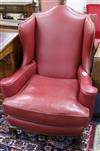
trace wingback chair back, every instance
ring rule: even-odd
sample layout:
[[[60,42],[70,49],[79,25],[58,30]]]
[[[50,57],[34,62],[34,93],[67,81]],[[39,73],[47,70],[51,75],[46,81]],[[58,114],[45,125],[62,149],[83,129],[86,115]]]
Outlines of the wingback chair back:
[[[78,14],[77,15],[73,13],[71,8],[66,8],[66,6],[61,6],[53,9],[45,13],[36,14],[34,17],[34,15],[30,17],[28,22],[23,24],[22,26],[19,26],[19,33],[21,38],[23,42],[24,50],[24,64],[26,64],[30,62],[28,61],[33,59],[32,58],[36,57],[37,63],[37,70],[38,74],[57,78],[76,78],[77,76],[77,71],[79,66],[82,62],[83,60],[83,65],[86,69],[85,64],[86,60],[85,59],[85,53],[90,54],[90,49],[89,49],[92,43],[91,34],[94,35],[91,31],[89,34],[89,38],[85,32],[87,32],[85,28],[91,28],[93,31],[93,27],[89,27],[94,25],[90,25],[89,20],[90,20],[87,16],[87,20],[84,15]],[[29,33],[30,28],[34,28],[31,30],[34,32],[35,30],[35,33]],[[83,52],[86,50],[85,49],[84,47],[89,47],[87,52]],[[83,46],[84,42],[87,43],[87,46]],[[83,53],[83,59],[82,56],[82,51]],[[29,35],[25,36],[23,36],[27,34]],[[27,23],[30,22],[30,24]],[[89,43],[86,42],[89,41]],[[89,66],[89,61],[88,64]]]
[[[84,17],[80,16],[75,17],[75,15],[73,14],[67,9],[63,7],[59,7],[57,8],[55,10],[55,8],[45,14],[36,15],[37,36],[37,47],[36,52],[37,50],[38,71],[39,74],[42,75],[58,78],[76,78],[78,66],[81,64],[82,48],[83,35],[84,19],[85,21]],[[74,37],[74,42],[73,40]]]
[[[91,50],[93,42],[94,36],[94,25],[89,16],[90,15],[84,15],[77,13],[71,9],[66,6],[57,6],[49,11],[33,15],[25,21],[19,25],[19,33],[23,48],[23,62],[21,67],[15,74],[8,78],[4,79],[0,82],[1,87],[4,98],[3,107],[8,119],[11,124],[31,131],[37,133],[57,135],[79,135],[83,132],[84,128],[88,125],[92,118],[96,100],[97,90],[92,84],[92,81],[90,75],[90,66]]]

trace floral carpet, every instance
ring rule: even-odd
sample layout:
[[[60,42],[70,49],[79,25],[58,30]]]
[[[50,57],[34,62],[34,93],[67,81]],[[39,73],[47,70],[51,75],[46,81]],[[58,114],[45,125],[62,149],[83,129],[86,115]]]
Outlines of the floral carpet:
[[[0,111],[0,151],[92,151],[93,145],[94,136],[96,125],[92,123],[86,128],[85,128],[83,133],[81,137],[75,137],[57,136],[49,136],[37,134],[28,133],[30,132],[14,127],[13,128],[7,120],[6,117],[3,113],[1,109]]]
[[[94,146],[93,144],[94,148],[93,151],[100,151],[100,125],[99,123],[96,127],[95,135],[94,142]]]

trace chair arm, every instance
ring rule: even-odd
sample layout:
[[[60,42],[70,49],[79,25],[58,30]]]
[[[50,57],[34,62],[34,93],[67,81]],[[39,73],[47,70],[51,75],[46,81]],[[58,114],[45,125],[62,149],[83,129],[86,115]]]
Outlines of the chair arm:
[[[89,108],[90,110],[90,115],[92,118],[93,111],[95,106],[96,100],[96,98],[98,91],[96,87],[92,86],[92,81],[90,76],[83,70],[81,66],[80,65],[78,72],[78,78],[80,87],[79,98],[79,102],[83,105]]]
[[[0,81],[0,84],[1,90],[3,94],[4,98],[12,96],[16,94],[25,84],[31,77],[35,72],[36,71],[36,67],[35,60],[34,62],[30,64],[23,67],[22,67],[11,76],[3,79]]]

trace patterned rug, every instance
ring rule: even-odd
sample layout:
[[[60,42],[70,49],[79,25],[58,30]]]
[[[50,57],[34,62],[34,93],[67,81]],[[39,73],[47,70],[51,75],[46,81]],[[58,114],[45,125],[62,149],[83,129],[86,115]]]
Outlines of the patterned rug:
[[[95,132],[96,124],[92,123],[86,128],[85,128],[83,133],[81,137],[75,137],[57,136],[50,136],[34,134],[30,133],[27,131],[14,127],[13,128],[7,120],[5,115],[4,115],[2,110],[0,110],[0,151],[93,151],[94,134]],[[96,151],[100,151],[100,150],[94,150]]]
[[[98,125],[97,125],[95,133],[94,144],[94,150],[92,151],[100,151],[100,124]]]

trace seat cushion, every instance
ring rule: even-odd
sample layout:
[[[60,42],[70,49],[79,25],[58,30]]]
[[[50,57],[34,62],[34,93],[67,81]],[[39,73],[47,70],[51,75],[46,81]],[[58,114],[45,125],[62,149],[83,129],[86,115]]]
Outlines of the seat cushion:
[[[78,81],[75,79],[58,79],[46,77],[38,75],[34,75],[31,79],[21,91],[16,95],[12,97],[6,99],[3,104],[4,104],[4,109],[6,113],[7,114],[19,119],[23,120],[44,125],[59,126],[67,127],[68,126],[76,127],[79,126],[86,126],[89,120],[89,110],[85,107],[80,104],[77,99],[78,95],[79,88],[78,85]]]

